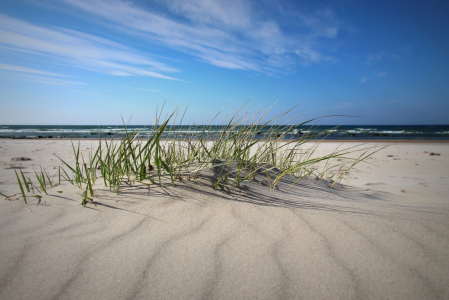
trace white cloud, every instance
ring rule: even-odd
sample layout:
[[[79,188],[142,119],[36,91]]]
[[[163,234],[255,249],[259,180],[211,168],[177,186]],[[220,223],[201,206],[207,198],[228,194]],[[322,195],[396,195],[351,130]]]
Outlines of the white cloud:
[[[295,28],[295,36],[287,34],[276,20],[267,17],[267,12],[257,10],[251,1],[237,0],[219,0],[213,1],[199,0],[195,1],[179,0],[171,1],[161,0],[157,3],[164,8],[163,12],[149,9],[145,10],[129,1],[111,0],[61,0],[72,7],[75,14],[79,10],[92,16],[98,21],[122,32],[165,47],[186,53],[210,64],[225,68],[251,70],[268,73],[275,71],[282,73],[292,72],[297,59],[307,63],[317,63],[333,59],[321,53],[317,45],[317,39],[322,38],[332,39],[336,37],[340,28],[331,10],[327,9],[318,12],[298,15],[294,20],[295,25],[301,28]]]
[[[85,85],[85,83],[70,81],[62,80],[58,80],[45,78],[44,80],[44,78],[40,80],[34,80],[30,79],[25,81],[48,84],[55,85],[66,85],[68,84],[73,85],[71,84],[80,85]],[[23,80],[25,80],[24,78]]]
[[[389,72],[380,72],[378,73],[374,73],[371,75],[378,77],[386,77],[388,73]],[[363,83],[367,81],[368,80],[370,80],[370,77],[363,77],[360,82]]]
[[[239,29],[251,27],[251,22],[248,16],[252,14],[250,3],[246,1],[236,0],[219,1],[201,0],[196,1],[178,0],[171,1],[165,1],[170,10],[180,15],[183,15],[196,23],[205,24],[211,26],[223,26],[228,28]]]
[[[319,11],[315,14],[298,14],[299,20],[306,26],[311,30],[312,36],[321,37],[334,38],[337,36],[340,26],[338,21],[331,10],[327,8]]]
[[[351,102],[340,102],[338,106],[334,107],[337,109],[339,108],[343,108],[352,107],[353,105],[353,103]]]
[[[45,58],[47,62],[54,62],[72,67],[88,69],[93,71],[122,76],[126,74],[148,76],[172,80],[177,80],[175,78],[161,74],[161,72],[176,72],[177,70],[150,59],[144,54],[115,42],[89,34],[61,28],[53,28],[49,29],[34,25],[24,21],[13,18],[0,14],[0,28],[1,44],[0,51],[5,51],[9,53],[26,53]]]
[[[46,75],[55,75],[53,74],[46,74],[31,72],[17,72],[6,69],[1,69],[0,73],[0,77],[5,79],[3,80],[8,80],[12,79],[16,80],[32,82],[47,84],[56,85],[86,85],[85,83],[76,81],[60,79],[59,77],[55,77],[45,76]]]
[[[29,73],[45,75],[57,76],[61,76],[63,75],[47,72],[40,70],[29,68],[18,66],[13,65],[3,64],[0,63],[0,69],[3,70],[17,72]]]
[[[367,64],[371,64],[373,62],[377,61],[381,61],[383,57],[383,54],[379,53],[377,54],[368,54],[367,59]]]
[[[146,89],[140,88],[126,87],[130,89],[145,91],[150,92],[159,92],[158,90]]]

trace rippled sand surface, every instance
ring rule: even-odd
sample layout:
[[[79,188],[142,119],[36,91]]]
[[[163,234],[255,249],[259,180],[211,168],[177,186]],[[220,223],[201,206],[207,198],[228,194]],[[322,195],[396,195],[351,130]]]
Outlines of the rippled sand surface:
[[[274,192],[265,184],[244,184],[241,189],[212,189],[213,170],[205,174],[198,182],[180,181],[175,189],[168,182],[159,187],[136,186],[124,189],[118,197],[98,184],[96,202],[84,208],[80,205],[80,191],[67,184],[53,188],[40,200],[31,197],[27,206],[21,200],[0,200],[0,299],[385,299],[449,299],[449,202],[436,191],[446,192],[438,169],[434,170],[436,180],[417,174],[423,180],[435,186],[427,199],[423,195],[427,189],[415,180],[417,192],[402,192],[402,177],[393,169],[387,174],[364,168],[355,173],[354,186],[338,185],[332,190],[328,182],[309,178],[288,189],[295,177],[285,176]],[[39,164],[51,166],[57,163],[50,154],[57,151],[69,156],[70,144],[63,141],[52,142],[48,141],[30,142],[26,147],[7,141],[1,141],[0,193],[14,193],[14,174],[11,170],[11,157],[28,156],[34,160],[13,163],[30,173]],[[439,146],[440,156],[419,156],[420,164],[436,159],[442,169],[449,159],[447,146]],[[374,157],[377,161],[387,160],[385,168],[393,163],[389,153],[404,151],[402,160],[411,147],[404,150],[396,148]]]

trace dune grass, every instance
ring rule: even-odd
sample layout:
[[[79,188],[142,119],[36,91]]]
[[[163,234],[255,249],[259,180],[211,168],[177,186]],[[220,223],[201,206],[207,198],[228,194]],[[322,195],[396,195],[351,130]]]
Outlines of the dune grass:
[[[335,151],[322,157],[312,157],[319,143],[305,151],[303,146],[310,141],[319,141],[322,137],[309,134],[296,135],[288,140],[285,135],[294,133],[301,125],[310,124],[318,119],[301,122],[299,114],[281,123],[296,106],[274,118],[265,119],[270,109],[250,114],[242,106],[233,113],[227,115],[218,132],[209,129],[223,110],[218,113],[207,125],[193,125],[186,131],[180,132],[176,126],[168,126],[171,121],[174,125],[182,123],[186,110],[182,115],[178,123],[179,107],[162,119],[162,110],[156,113],[156,122],[150,127],[152,134],[147,138],[141,139],[142,130],[128,131],[126,126],[120,138],[100,138],[99,144],[96,150],[89,153],[89,157],[85,160],[80,151],[80,146],[73,145],[74,163],[70,163],[58,157],[63,165],[58,168],[58,178],[77,186],[82,191],[82,205],[92,202],[95,196],[94,186],[99,179],[113,192],[119,194],[124,185],[143,184],[148,186],[162,184],[162,178],[167,177],[175,188],[179,180],[196,180],[204,170],[220,167],[220,171],[214,184],[215,189],[229,185],[240,187],[243,182],[255,182],[256,176],[267,176],[262,181],[267,181],[271,189],[275,189],[277,183],[286,175],[293,175],[298,178],[296,182],[307,176],[334,179],[335,183],[344,179],[352,168],[380,149],[371,147],[353,147]],[[26,196],[24,185],[28,193],[30,189],[41,191],[20,170],[22,179],[15,172],[25,204]],[[53,187],[53,181],[45,170],[41,170],[41,174],[35,174],[42,192],[47,193],[47,183]],[[348,168],[336,162],[336,158],[352,159],[352,163]],[[356,151],[360,152],[359,158],[349,158],[345,156]],[[271,126],[261,139],[260,131],[266,126]],[[163,135],[169,134],[170,139],[162,140]],[[317,164],[324,162],[324,166],[318,169]]]

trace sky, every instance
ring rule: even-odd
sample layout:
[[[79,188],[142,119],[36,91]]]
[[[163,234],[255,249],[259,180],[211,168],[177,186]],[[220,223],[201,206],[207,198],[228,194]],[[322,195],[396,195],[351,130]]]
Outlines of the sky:
[[[303,121],[323,116],[343,115],[348,117],[325,117],[320,125],[372,125],[449,124],[449,2],[445,0],[409,1],[388,0],[278,1],[221,0],[217,1],[152,0],[1,0],[0,5],[0,125],[109,125],[122,124],[122,118],[134,125],[150,125],[166,100],[164,112],[169,112],[180,106],[181,112],[188,106],[184,124],[207,123],[227,104],[224,114],[248,101],[246,106],[251,114],[266,109],[277,103],[266,116],[273,117],[300,103],[291,114],[300,115]]]

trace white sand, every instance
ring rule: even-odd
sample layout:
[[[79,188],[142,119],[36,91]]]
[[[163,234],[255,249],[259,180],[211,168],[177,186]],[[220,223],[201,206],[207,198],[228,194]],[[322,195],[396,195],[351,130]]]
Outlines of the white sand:
[[[213,190],[210,179],[206,176],[197,183],[182,181],[175,189],[169,184],[152,188],[149,197],[147,189],[136,187],[117,196],[105,190],[97,190],[96,205],[90,204],[84,209],[81,204],[80,190],[65,184],[49,190],[49,195],[42,198],[39,205],[36,198],[30,198],[26,206],[19,194],[10,200],[0,199],[0,299],[278,299],[449,299],[449,143],[400,143],[375,154],[368,164],[358,165],[348,185],[330,189],[327,182],[308,179],[288,190],[292,177],[285,177],[274,192],[266,186],[247,184],[240,190]],[[20,167],[29,175],[41,165],[51,168],[59,164],[53,152],[65,159],[71,159],[71,141],[49,140],[4,140],[0,141],[0,193],[11,195],[19,192],[12,166]],[[321,145],[321,153],[327,153],[338,144],[329,142]],[[82,141],[82,149],[96,147],[96,142]],[[31,161],[12,162],[11,157],[30,157]],[[440,153],[440,156],[430,156],[424,151]]]

